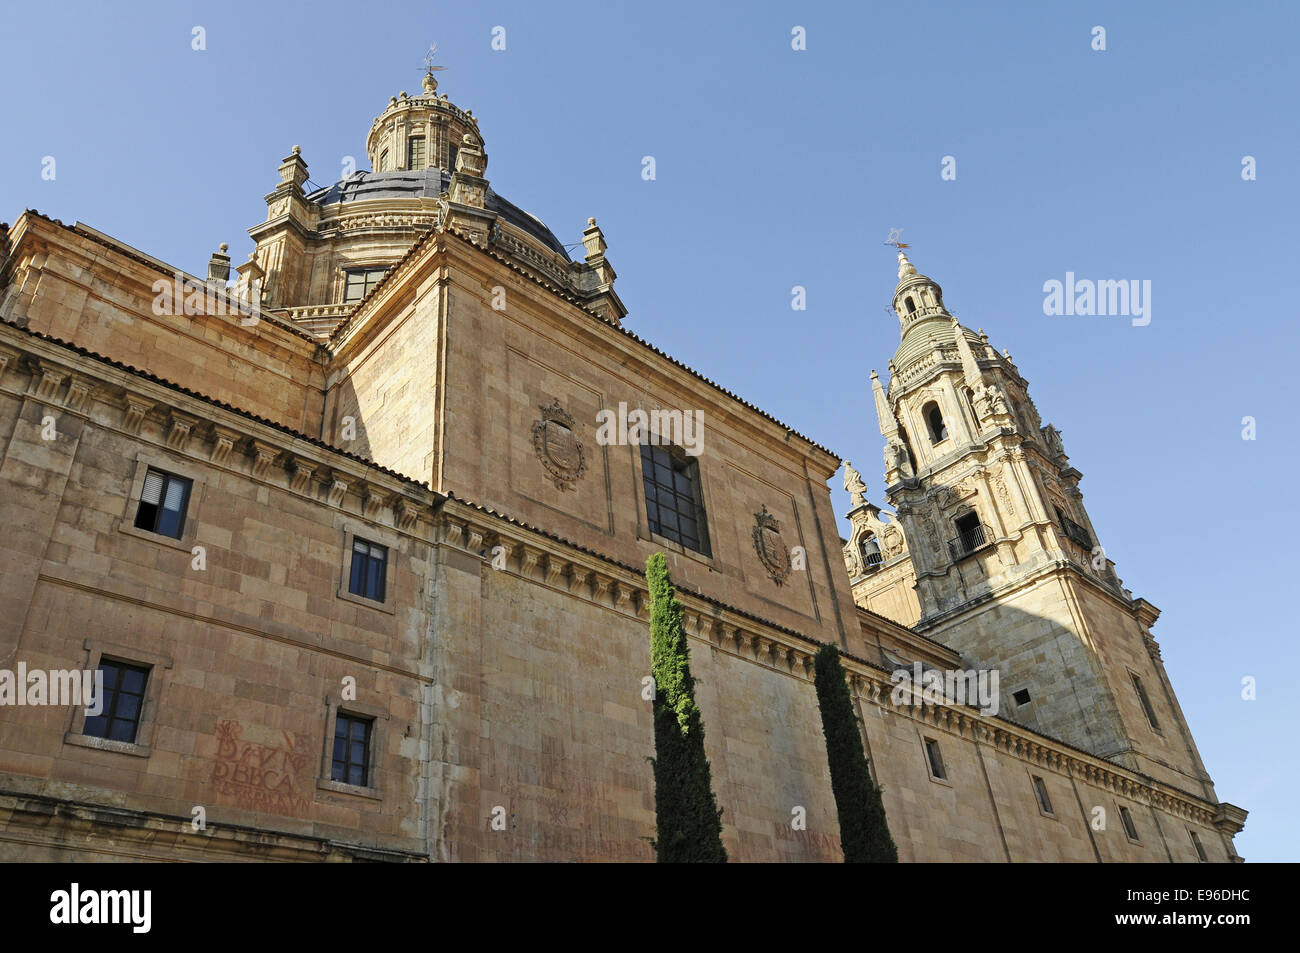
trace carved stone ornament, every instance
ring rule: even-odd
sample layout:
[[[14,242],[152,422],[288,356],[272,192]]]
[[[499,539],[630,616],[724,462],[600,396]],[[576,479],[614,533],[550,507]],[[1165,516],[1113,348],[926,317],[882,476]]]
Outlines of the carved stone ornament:
[[[780,524],[767,510],[764,504],[761,511],[755,514],[756,524],[752,533],[757,554],[770,578],[779,586],[784,584],[788,578],[792,569],[792,563],[790,551],[780,536]]]
[[[538,457],[554,485],[561,490],[572,490],[585,472],[585,450],[575,434],[573,417],[564,410],[556,399],[548,406],[540,406],[542,417],[533,423],[532,432],[534,448]]]

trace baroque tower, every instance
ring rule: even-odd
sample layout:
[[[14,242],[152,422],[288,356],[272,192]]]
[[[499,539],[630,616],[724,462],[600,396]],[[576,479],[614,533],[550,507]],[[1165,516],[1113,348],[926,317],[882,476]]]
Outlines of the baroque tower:
[[[858,603],[914,625],[916,630],[958,651],[968,666],[1000,670],[1001,712],[1013,720],[1213,801],[1213,787],[1192,739],[1150,631],[1160,611],[1123,587],[1092,526],[1078,485],[1082,475],[1068,460],[1058,429],[1042,424],[1024,380],[1008,353],[996,354],[984,333],[964,328],[946,308],[939,283],[918,272],[901,249],[893,307],[901,326],[901,340],[890,366],[887,388],[872,371],[872,394],[885,443],[886,495],[897,513],[896,523],[881,522],[877,507],[858,504],[849,516],[855,529],[845,553]],[[917,602],[909,604],[899,592],[911,581]]]

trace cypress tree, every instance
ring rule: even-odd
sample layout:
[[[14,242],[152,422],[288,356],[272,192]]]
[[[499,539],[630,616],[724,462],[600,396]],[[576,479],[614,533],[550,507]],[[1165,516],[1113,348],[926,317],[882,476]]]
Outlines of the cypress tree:
[[[833,793],[837,807],[845,863],[898,862],[897,851],[889,831],[880,791],[871,778],[838,649],[834,644],[825,644],[815,655],[815,685],[822,719]]]
[[[683,611],[669,577],[666,558],[661,552],[648,557],[646,573],[651,601],[650,624],[652,669],[656,686],[653,708],[656,756],[653,760],[657,835],[654,842],[658,862],[726,863],[727,855],[721,839],[721,813],[711,787],[711,773],[704,747],[704,729],[701,714],[693,696],[694,684],[689,665],[689,651],[683,623]]]

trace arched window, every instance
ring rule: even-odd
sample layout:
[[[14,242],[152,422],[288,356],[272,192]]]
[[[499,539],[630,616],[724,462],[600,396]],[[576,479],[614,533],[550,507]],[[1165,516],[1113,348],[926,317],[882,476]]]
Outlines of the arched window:
[[[930,433],[932,444],[938,444],[948,438],[948,432],[941,412],[937,404],[932,401],[923,406],[922,414]]]
[[[905,300],[905,306],[908,313],[911,314],[915,313],[916,309],[915,303],[912,297],[908,296]]]
[[[876,571],[883,562],[883,558],[878,541],[872,533],[867,533],[862,538],[859,544],[859,549],[861,553],[864,573],[870,573]]]

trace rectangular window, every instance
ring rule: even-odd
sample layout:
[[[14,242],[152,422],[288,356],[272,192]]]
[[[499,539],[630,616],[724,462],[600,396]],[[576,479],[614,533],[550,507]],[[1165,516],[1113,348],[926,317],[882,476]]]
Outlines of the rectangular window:
[[[349,592],[379,602],[385,601],[386,595],[385,589],[388,551],[386,547],[371,543],[358,539],[354,539],[349,584]]]
[[[946,772],[938,741],[926,737],[924,741],[926,753],[931,775],[935,778],[946,781]]]
[[[1043,813],[1048,815],[1054,814],[1049,796],[1044,780],[1039,776],[1032,776],[1032,781],[1036,798],[1040,809]]]
[[[180,539],[183,530],[186,510],[190,493],[191,481],[150,467],[147,471],[134,524],[136,528]]]
[[[412,170],[424,169],[425,164],[425,137],[408,137],[407,142],[407,169]]]
[[[1121,818],[1127,837],[1134,841],[1140,841],[1134,820],[1130,811],[1127,807],[1120,807]]]
[[[647,443],[641,445],[644,489],[646,495],[647,517],[650,531],[706,556],[711,556],[700,483],[698,461],[672,447],[654,446]]]
[[[82,730],[82,735],[135,744],[141,718],[149,669],[102,658],[98,669],[103,673],[104,696],[100,716],[86,716]]]
[[[388,271],[384,266],[377,268],[349,269],[345,270],[345,282],[343,303],[352,303],[362,300],[379,282]]]
[[[1201,841],[1196,832],[1189,829],[1189,834],[1196,851],[1198,858],[1200,862],[1208,862],[1208,858]]]
[[[1147,718],[1153,730],[1159,731],[1160,727],[1153,708],[1151,704],[1140,677],[1135,674],[1130,673],[1132,681],[1141,704]]]
[[[332,759],[331,780],[361,787],[369,786],[369,761],[371,732],[373,719],[339,712],[336,717],[336,726]]]
[[[379,172],[384,172],[388,171],[388,151],[386,150],[381,152],[379,160]]]

